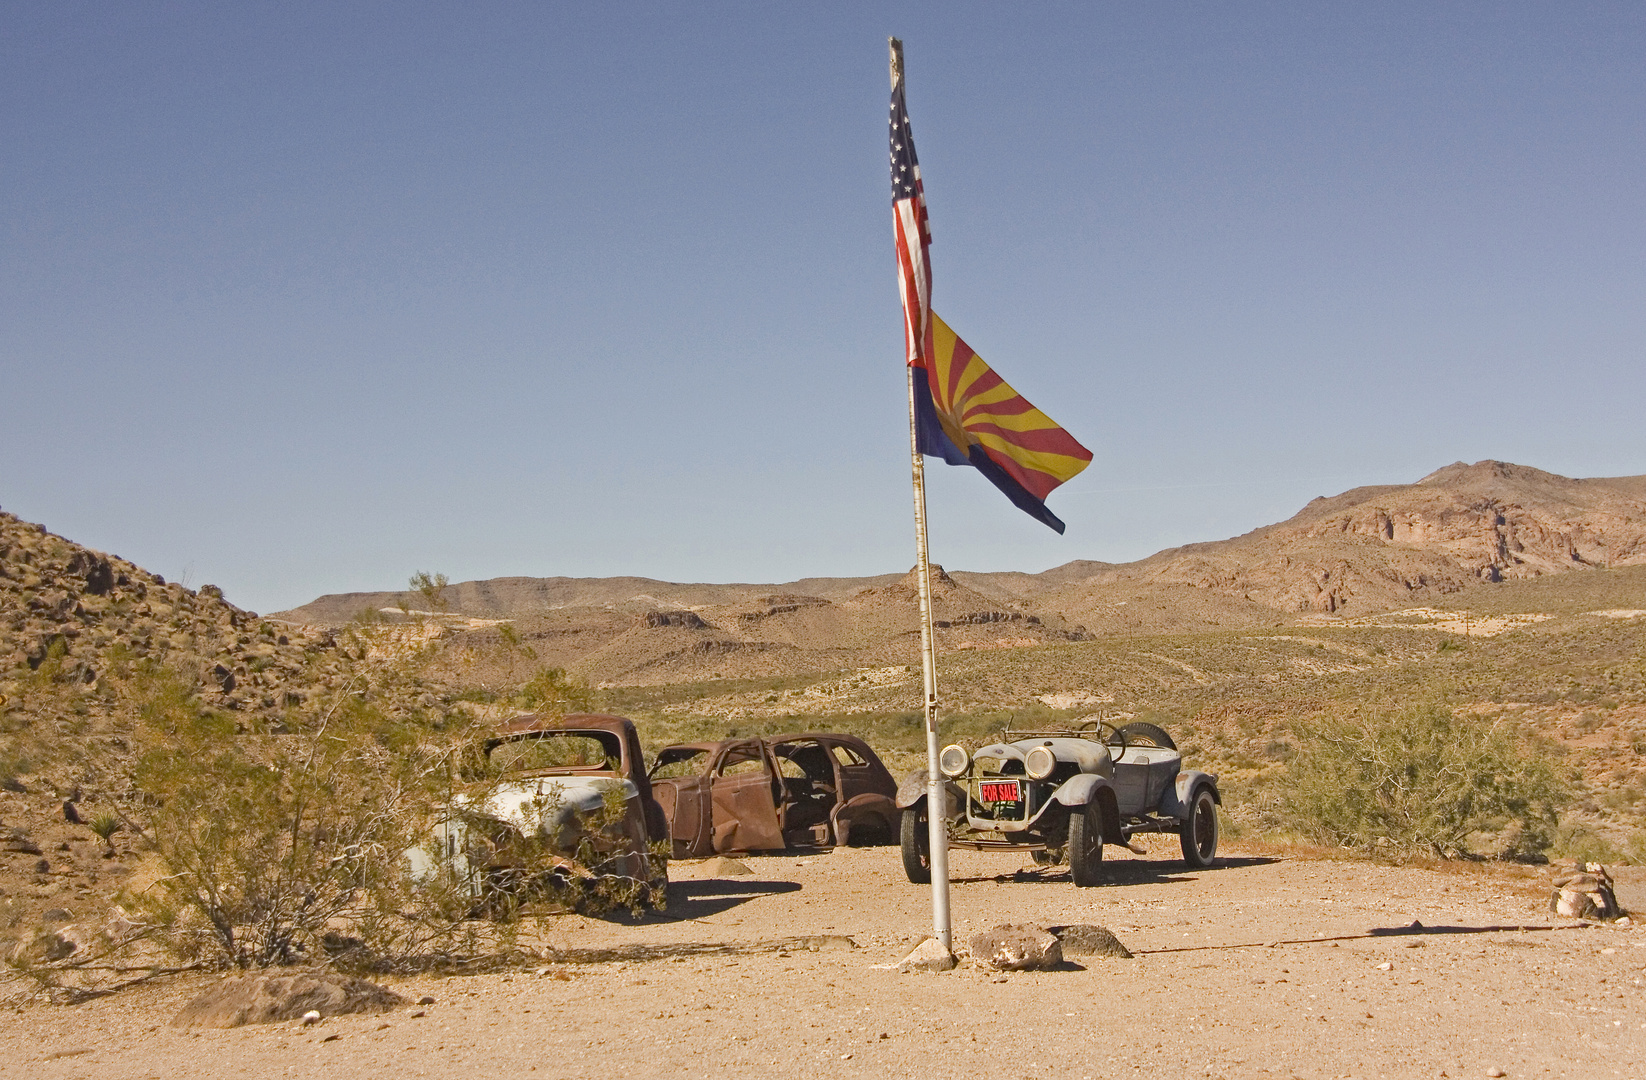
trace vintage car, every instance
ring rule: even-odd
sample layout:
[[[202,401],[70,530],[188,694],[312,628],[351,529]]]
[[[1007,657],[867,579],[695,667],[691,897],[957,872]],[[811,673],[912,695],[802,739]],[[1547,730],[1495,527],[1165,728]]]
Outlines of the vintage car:
[[[1215,775],[1183,769],[1180,755],[1169,735],[1156,725],[1136,721],[1117,728],[1098,720],[1066,729],[1005,732],[999,741],[970,752],[956,744],[942,750],[939,761],[946,793],[945,815],[952,847],[1029,850],[1044,865],[1067,861],[1076,886],[1099,885],[1104,844],[1127,845],[1132,834],[1169,832],[1179,834],[1184,862],[1201,869],[1215,859],[1218,837],[1216,809],[1221,800]],[[917,770],[905,779],[897,792],[903,865],[910,882],[930,882],[930,868],[926,770]]]
[[[833,733],[800,733],[787,735],[668,746],[660,751],[650,772],[651,785],[667,819],[675,857],[704,857],[718,853],[891,842],[899,815],[893,801],[898,786],[872,749],[856,736]]]
[[[508,721],[484,744],[485,763],[470,780],[470,792],[459,795],[438,828],[434,849],[411,852],[413,875],[423,879],[442,867],[488,906],[503,898],[517,900],[554,892],[576,904],[580,891],[596,884],[630,884],[629,897],[640,906],[663,907],[667,888],[666,857],[654,853],[653,844],[667,841],[667,821],[652,792],[635,726],[628,719],[611,715],[575,714],[557,718],[531,714]]]

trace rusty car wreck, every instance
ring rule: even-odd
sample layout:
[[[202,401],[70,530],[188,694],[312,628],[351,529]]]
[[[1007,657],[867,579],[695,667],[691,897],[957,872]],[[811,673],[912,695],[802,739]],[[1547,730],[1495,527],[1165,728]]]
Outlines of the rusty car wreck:
[[[412,851],[413,873],[425,877],[440,863],[486,910],[537,898],[554,898],[578,905],[593,889],[605,889],[614,901],[636,907],[663,907],[667,890],[666,858],[652,847],[668,839],[666,820],[646,774],[640,743],[632,721],[615,715],[579,714],[557,717],[529,714],[508,721],[484,745],[485,762],[472,792],[458,795],[436,832],[434,851]]]
[[[1216,805],[1221,802],[1216,775],[1182,768],[1181,756],[1167,732],[1152,724],[1137,721],[1118,728],[1096,720],[1067,729],[1007,732],[998,741],[969,752],[959,744],[944,748],[939,759],[946,795],[945,817],[952,847],[1029,850],[1040,864],[1068,863],[1075,886],[1099,885],[1104,844],[1127,846],[1132,834],[1177,833],[1185,863],[1200,869],[1215,859],[1218,836]],[[918,770],[902,781],[897,797],[903,865],[910,882],[930,881],[926,770]]]
[[[660,750],[650,773],[651,786],[667,820],[675,858],[704,857],[719,853],[892,842],[899,813],[894,803],[897,784],[873,750],[855,736],[836,733],[801,733],[669,746]]]

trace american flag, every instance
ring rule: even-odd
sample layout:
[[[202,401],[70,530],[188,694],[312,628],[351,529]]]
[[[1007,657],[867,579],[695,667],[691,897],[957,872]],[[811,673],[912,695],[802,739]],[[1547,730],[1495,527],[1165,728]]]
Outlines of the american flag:
[[[912,365],[923,360],[931,309],[931,274],[928,253],[930,242],[926,203],[905,102],[903,79],[899,77],[891,92],[890,113],[890,165],[900,289],[905,319],[907,362]]]

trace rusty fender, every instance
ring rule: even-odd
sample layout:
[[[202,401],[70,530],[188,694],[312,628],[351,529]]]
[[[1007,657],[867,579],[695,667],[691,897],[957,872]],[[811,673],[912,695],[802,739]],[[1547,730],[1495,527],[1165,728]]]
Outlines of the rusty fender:
[[[848,843],[851,835],[867,818],[895,837],[897,826],[897,810],[892,800],[879,793],[867,792],[857,795],[845,803],[835,807],[830,816],[834,834],[839,844]]]
[[[1201,787],[1209,788],[1215,803],[1221,805],[1221,796],[1217,786],[1217,776],[1196,770],[1190,770],[1178,773],[1174,788],[1162,794],[1159,807],[1159,813],[1181,820],[1187,820],[1190,815],[1195,791]]]
[[[1095,800],[1098,790],[1113,788],[1111,782],[1103,776],[1087,773],[1081,773],[1070,778],[1056,789],[1052,797],[1056,802],[1066,806],[1083,806]]]
[[[925,800],[927,791],[927,772],[923,768],[909,773],[899,785],[895,799],[895,805],[899,810],[918,807]],[[955,817],[961,813],[961,808],[965,805],[966,793],[961,786],[952,781],[946,781],[945,786],[947,797],[946,817]]]

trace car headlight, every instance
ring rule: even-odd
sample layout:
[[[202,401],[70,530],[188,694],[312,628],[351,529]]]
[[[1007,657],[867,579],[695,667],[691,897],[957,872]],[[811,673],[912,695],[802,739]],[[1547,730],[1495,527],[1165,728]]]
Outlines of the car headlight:
[[[960,776],[966,772],[970,761],[967,751],[959,745],[951,745],[943,749],[939,757],[939,769],[947,777],[952,779]]]
[[[1038,746],[1028,752],[1024,760],[1025,772],[1031,778],[1037,780],[1043,780],[1050,776],[1057,766],[1057,760],[1051,749],[1045,746]]]

